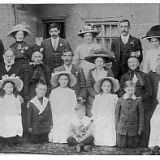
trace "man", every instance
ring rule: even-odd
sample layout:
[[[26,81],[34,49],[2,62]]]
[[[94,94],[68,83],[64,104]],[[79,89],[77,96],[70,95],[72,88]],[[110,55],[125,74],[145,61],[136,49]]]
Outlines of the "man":
[[[65,64],[59,67],[54,69],[54,72],[65,71],[65,70],[72,73],[77,79],[77,83],[74,87],[73,90],[74,88],[77,98],[78,101],[83,102],[83,100],[86,100],[86,83],[83,69],[77,65],[73,64],[72,65],[73,56],[73,52],[71,51],[64,51],[62,55],[62,59],[64,63]]]
[[[61,66],[63,62],[61,58],[62,54],[63,51],[67,49],[67,50],[71,50],[71,48],[69,44],[66,40],[59,37],[60,31],[60,29],[58,25],[54,23],[52,23],[49,27],[49,33],[51,37],[43,41],[41,45],[44,49],[44,63],[48,65],[48,67],[49,65],[51,70],[52,70],[57,67]]]
[[[2,40],[0,38],[0,62],[3,62],[3,58],[4,48]]]
[[[142,61],[143,58],[141,42],[139,39],[134,37],[129,34],[131,28],[130,23],[130,21],[126,19],[124,19],[120,21],[119,24],[120,37],[116,39],[112,42],[111,49],[112,52],[114,52],[115,58],[116,61],[112,64],[112,70],[114,74],[115,78],[119,79],[120,81],[121,76],[128,71],[127,60],[128,56],[129,58],[132,50],[133,51],[140,50],[139,54],[140,54],[139,56]]]

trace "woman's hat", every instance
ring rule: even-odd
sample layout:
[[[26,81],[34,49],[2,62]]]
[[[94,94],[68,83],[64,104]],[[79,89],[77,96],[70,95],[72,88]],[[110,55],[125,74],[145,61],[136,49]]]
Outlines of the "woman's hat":
[[[2,76],[2,80],[0,80],[0,87],[1,89],[3,85],[6,81],[10,81],[14,83],[17,90],[17,91],[21,91],[23,87],[23,81],[19,78],[21,77],[15,76],[15,74],[14,74],[10,76],[6,75]]]
[[[21,31],[25,32],[24,33],[24,37],[28,35],[29,33],[30,35],[30,32],[28,28],[30,28],[26,25],[22,24],[17,24],[19,25],[14,26],[10,32],[9,30],[8,36],[16,37],[15,36],[16,32]]]
[[[152,38],[160,38],[160,25],[154,25],[156,26],[152,26],[148,32],[147,32],[145,37],[142,37],[142,39],[146,39],[150,40]]]
[[[113,62],[115,59],[115,58],[113,54],[112,55],[110,51],[103,49],[96,49],[98,50],[94,50],[92,55],[85,57],[85,60],[91,63],[95,63],[95,59],[99,57],[102,57],[105,63]]]
[[[43,54],[44,50],[44,48],[38,45],[35,45],[29,48],[29,53],[28,53],[30,58],[31,58],[33,53],[35,52],[39,52]]]
[[[94,90],[98,93],[100,93],[101,88],[101,84],[104,80],[108,80],[112,81],[113,87],[113,91],[116,92],[118,91],[120,86],[119,85],[119,81],[116,79],[112,77],[105,77],[101,79],[96,82],[94,86]]]
[[[89,24],[85,26],[79,31],[78,35],[81,37],[83,37],[85,33],[92,33],[93,37],[96,37],[100,32],[96,27],[90,24]]]
[[[77,81],[76,77],[71,73],[66,71],[59,71],[61,72],[56,72],[52,74],[51,81],[51,83],[53,87],[57,87],[58,85],[58,80],[60,75],[68,75],[69,79],[69,85],[70,87],[74,87],[76,85]]]

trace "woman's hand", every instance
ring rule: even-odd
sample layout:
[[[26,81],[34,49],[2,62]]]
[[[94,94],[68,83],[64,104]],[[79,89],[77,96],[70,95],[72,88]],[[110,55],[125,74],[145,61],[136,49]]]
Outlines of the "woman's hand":
[[[17,98],[20,100],[21,104],[24,103],[24,100],[22,96],[18,95],[17,94]]]

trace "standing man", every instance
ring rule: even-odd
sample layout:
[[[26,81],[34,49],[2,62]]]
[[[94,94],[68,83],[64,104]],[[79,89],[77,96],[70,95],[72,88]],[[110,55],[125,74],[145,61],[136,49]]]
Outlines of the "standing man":
[[[41,45],[44,49],[44,63],[48,65],[50,68],[52,70],[57,67],[61,66],[63,62],[61,56],[62,58],[62,54],[64,50],[71,50],[71,48],[67,40],[63,39],[59,37],[60,32],[60,28],[59,27],[56,23],[52,23],[49,27],[49,33],[51,37],[43,41]]]
[[[111,49],[112,52],[114,52],[115,58],[116,61],[112,64],[112,70],[115,77],[116,78],[119,80],[120,80],[121,76],[128,71],[127,61],[128,57],[130,57],[131,52],[139,50],[139,55],[141,61],[143,59],[142,48],[140,39],[134,37],[129,34],[131,28],[129,19],[124,19],[120,21],[119,24],[120,37],[116,39],[112,42]]]
[[[71,51],[64,51],[62,55],[62,60],[63,58],[64,65],[63,65],[59,67],[54,69],[54,72],[65,71],[71,72],[76,78],[77,79],[77,83],[76,84],[73,88],[73,91],[74,89],[77,97],[77,100],[83,103],[84,100],[86,100],[86,92],[87,94],[86,87],[86,83],[83,69],[77,65],[76,64],[72,64],[73,58],[73,52]]]

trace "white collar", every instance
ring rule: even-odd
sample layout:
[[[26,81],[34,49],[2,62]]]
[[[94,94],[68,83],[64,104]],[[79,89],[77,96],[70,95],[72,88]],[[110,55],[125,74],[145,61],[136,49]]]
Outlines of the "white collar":
[[[55,41],[53,40],[58,41],[59,41],[59,36],[56,38],[51,37],[51,40]]]
[[[130,34],[129,36],[129,34],[126,36],[121,35],[121,38],[123,42],[125,41],[127,43],[129,39]]]
[[[36,96],[29,102],[31,102],[37,107],[40,112],[38,113],[40,114],[44,111],[47,105],[49,100],[47,99],[49,98],[43,97],[43,102],[41,105],[40,101],[39,101],[37,96]]]
[[[64,64],[64,66],[65,70],[71,72],[72,67],[72,63],[70,66],[68,66]]]
[[[134,101],[136,98],[136,96],[134,95],[131,97],[127,97],[129,96],[125,93],[123,96],[123,97],[125,100],[129,98],[133,99]]]

